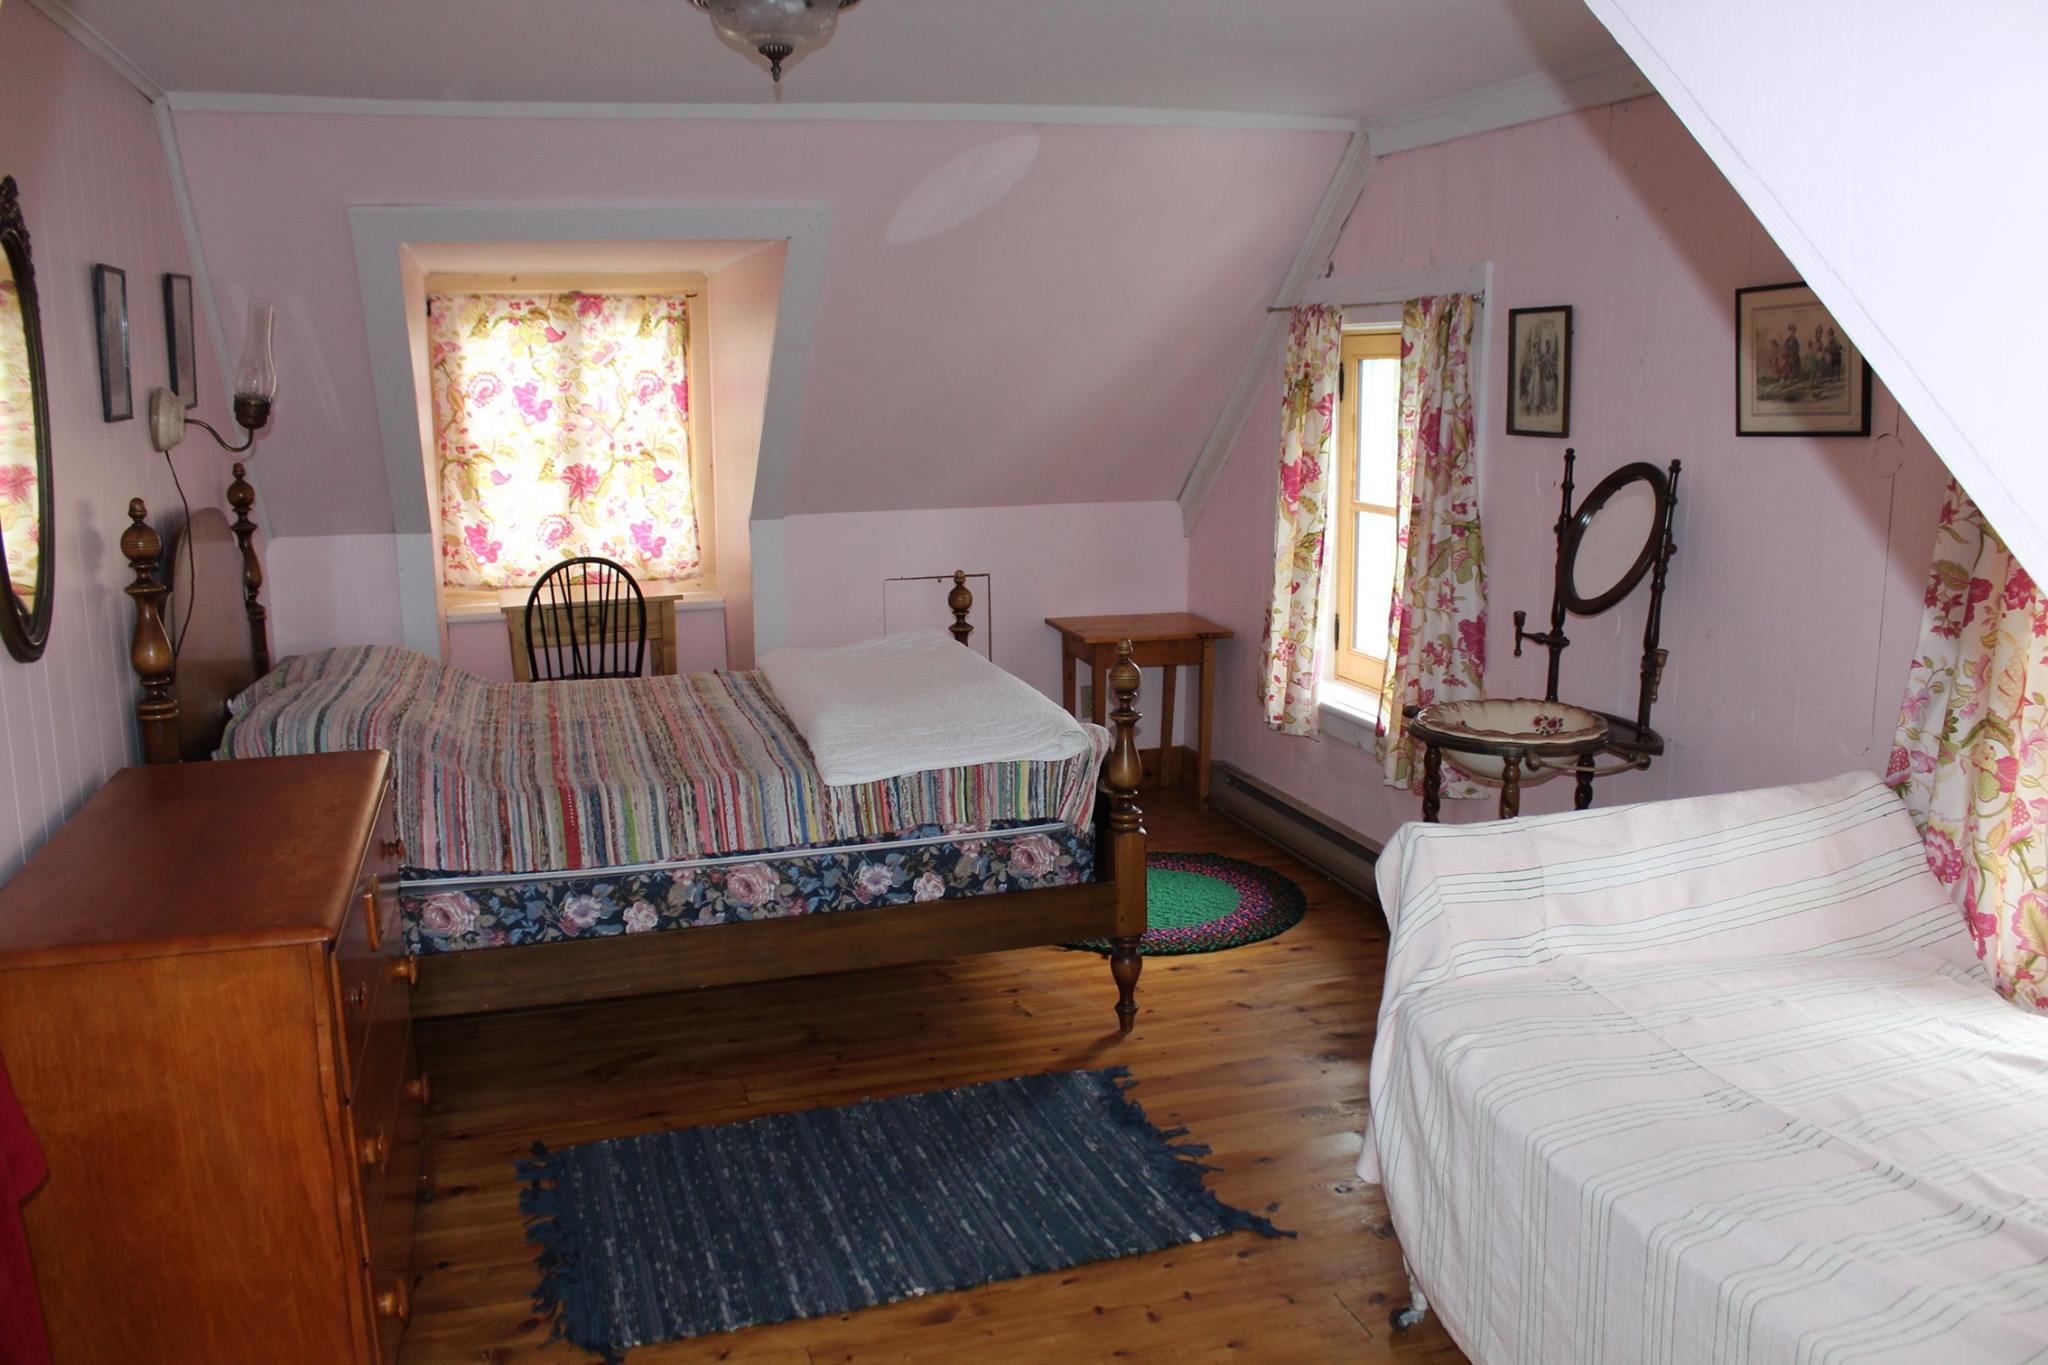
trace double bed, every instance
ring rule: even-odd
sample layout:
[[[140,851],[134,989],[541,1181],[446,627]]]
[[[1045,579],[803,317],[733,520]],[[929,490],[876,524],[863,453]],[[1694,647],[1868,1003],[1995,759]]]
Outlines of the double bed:
[[[228,495],[236,519],[203,509],[169,557],[137,500],[121,545],[132,567],[139,725],[148,762],[247,758],[375,747],[392,753],[401,925],[417,976],[416,1015],[458,1014],[863,967],[1032,945],[1109,938],[1120,1028],[1132,1026],[1144,916],[1144,831],[1136,800],[1136,668],[1118,669],[1111,729],[1084,724],[968,648],[970,596],[954,587],[955,627],[830,650],[776,650],[756,670],[552,683],[494,683],[403,648],[364,645],[315,651],[271,667],[249,488],[239,465]],[[190,614],[174,658],[165,621]]]
[[[1372,1122],[1359,1174],[1383,1187],[1418,1296],[1396,1326],[1432,1309],[1473,1359],[1487,1362],[2026,1361],[2048,1353],[2048,1023],[1997,996],[1901,802],[1872,775],[1853,774],[1817,784],[1485,825],[1405,827],[1384,851],[1378,876],[1393,935],[1371,1075]]]

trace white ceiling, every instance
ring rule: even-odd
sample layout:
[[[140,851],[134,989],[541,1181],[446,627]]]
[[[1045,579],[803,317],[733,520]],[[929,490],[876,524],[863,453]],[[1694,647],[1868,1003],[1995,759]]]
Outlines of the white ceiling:
[[[1370,119],[1527,76],[1569,77],[1626,59],[1580,0],[868,0],[844,16],[835,40],[785,75],[785,102],[1100,106]],[[613,103],[764,103],[773,99],[767,74],[718,43],[705,16],[683,0],[162,0],[36,0],[47,9],[68,8],[164,90],[423,100]]]

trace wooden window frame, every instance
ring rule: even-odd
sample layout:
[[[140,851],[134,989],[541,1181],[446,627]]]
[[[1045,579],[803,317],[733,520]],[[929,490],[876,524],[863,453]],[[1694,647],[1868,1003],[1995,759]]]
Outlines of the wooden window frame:
[[[1357,594],[1356,534],[1357,514],[1363,511],[1398,518],[1397,508],[1360,501],[1357,494],[1358,436],[1357,392],[1353,377],[1361,359],[1400,359],[1401,336],[1398,330],[1345,331],[1342,339],[1338,410],[1338,475],[1331,513],[1335,523],[1336,559],[1335,620],[1331,670],[1335,679],[1377,694],[1385,681],[1386,662],[1361,651],[1352,607]]]

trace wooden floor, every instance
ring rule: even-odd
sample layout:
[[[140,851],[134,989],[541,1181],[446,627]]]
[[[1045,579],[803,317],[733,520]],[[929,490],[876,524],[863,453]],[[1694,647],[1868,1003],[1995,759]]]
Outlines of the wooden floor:
[[[430,1118],[436,1197],[421,1208],[413,1315],[403,1362],[557,1362],[584,1358],[533,1315],[528,1298],[537,1277],[517,1209],[513,1164],[537,1140],[554,1146],[938,1088],[1038,1071],[1126,1064],[1140,1081],[1134,1095],[1159,1125],[1185,1124],[1214,1149],[1211,1187],[1227,1202],[1266,1213],[1299,1238],[1271,1241],[1246,1232],[1177,1249],[826,1318],[777,1325],[632,1352],[634,1365],[676,1362],[1087,1361],[1463,1361],[1436,1321],[1395,1338],[1387,1313],[1407,1292],[1384,1202],[1352,1174],[1366,1117],[1367,1068],[1384,962],[1385,928],[1376,911],[1233,823],[1151,791],[1146,794],[1153,849],[1216,851],[1273,865],[1307,888],[1310,914],[1280,939],[1215,955],[1147,960],[1135,1034],[1117,1038],[1108,966],[1096,956],[1047,948],[898,969],[421,1026],[420,1047],[437,1098]]]

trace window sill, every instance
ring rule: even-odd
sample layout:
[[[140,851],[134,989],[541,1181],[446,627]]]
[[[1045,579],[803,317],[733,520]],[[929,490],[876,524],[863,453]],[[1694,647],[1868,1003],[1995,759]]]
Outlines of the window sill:
[[[502,620],[504,609],[524,607],[530,590],[522,588],[499,590],[464,588],[443,589],[443,612],[446,623],[460,624]],[[651,605],[669,603],[676,611],[722,610],[726,602],[714,583],[696,579],[688,584],[666,583],[642,583],[643,593]]]
[[[1374,746],[1380,711],[1378,695],[1333,679],[1324,679],[1318,696],[1318,720],[1320,733],[1338,741],[1352,744],[1370,751]]]

